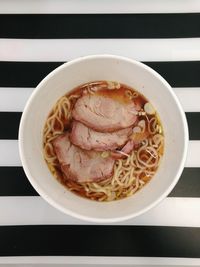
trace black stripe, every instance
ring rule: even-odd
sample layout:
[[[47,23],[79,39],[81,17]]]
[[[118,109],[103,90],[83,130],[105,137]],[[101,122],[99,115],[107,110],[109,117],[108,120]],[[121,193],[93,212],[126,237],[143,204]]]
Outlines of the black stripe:
[[[168,83],[172,86],[175,87],[196,87],[200,86],[200,74],[199,76],[200,68],[200,61],[183,61],[177,62],[179,61],[174,61],[172,62],[143,62],[145,63],[156,71],[165,78]]]
[[[23,113],[19,112],[0,112],[1,129],[0,134],[0,139],[18,139],[18,131],[21,115]]]
[[[0,24],[5,26],[0,28],[0,38],[79,38],[167,38],[200,37],[200,13],[180,13],[178,14],[58,14],[0,14]]]
[[[0,61],[0,73],[3,73],[0,77],[0,87],[34,87],[49,73],[57,67],[64,63],[62,62],[10,62]],[[156,70],[159,73],[174,87],[196,87],[200,86],[200,61],[181,61],[179,62],[173,61],[171,62],[144,62],[149,66]]]
[[[12,167],[8,166],[10,167],[0,167],[0,196],[38,196],[37,192],[34,189],[29,182],[28,179],[25,174],[22,167]]]
[[[0,196],[38,196],[38,194],[33,188],[29,182],[22,168],[23,167],[12,167],[0,167]],[[196,197],[196,198],[200,197],[200,168],[185,168],[181,176],[179,181],[173,190],[169,195],[169,197]]]
[[[185,112],[188,124],[189,132],[189,139],[192,140],[200,140],[200,112]]]
[[[22,112],[0,112],[0,120],[1,124],[0,139],[17,139],[18,137],[18,130],[21,116]],[[186,112],[187,121],[188,121],[189,130],[189,134],[190,140],[200,140],[200,112]]]
[[[0,76],[0,87],[34,87],[48,74],[53,70],[62,64],[61,62],[9,62],[1,61],[0,64],[0,71],[3,75]]]
[[[177,184],[169,195],[168,197],[189,197],[200,198],[200,168],[184,168],[183,172]]]
[[[200,140],[200,113],[198,112],[187,112],[186,114],[189,130],[189,136],[190,140]]]
[[[0,226],[0,237],[3,242],[0,242],[0,256],[129,256],[152,257],[173,257],[196,258],[200,257],[200,228],[178,227],[166,227],[144,226],[87,226],[45,225],[40,226]]]

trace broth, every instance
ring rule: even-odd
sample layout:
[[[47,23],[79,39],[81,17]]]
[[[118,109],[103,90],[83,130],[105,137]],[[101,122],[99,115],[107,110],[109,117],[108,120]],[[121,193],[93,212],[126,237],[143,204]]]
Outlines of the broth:
[[[47,119],[44,129],[43,138],[44,156],[50,170],[57,180],[70,190],[80,196],[99,201],[109,201],[121,199],[132,195],[144,186],[155,174],[160,164],[164,149],[164,135],[162,126],[158,114],[154,108],[144,96],[137,91],[123,84],[117,82],[101,81],[96,81],[81,85],[69,92],[58,100],[52,109]],[[63,171],[54,147],[53,143],[56,138],[64,133],[71,132],[73,119],[72,112],[76,104],[77,100],[86,95],[97,96],[101,96],[112,99],[124,105],[134,103],[135,108],[134,112],[137,117],[136,121],[132,126],[132,132],[127,141],[134,146],[131,152],[127,153],[123,151],[123,147],[119,147],[113,151],[106,151],[105,155],[109,158],[111,157],[115,159],[112,175],[108,178],[98,181],[81,183],[69,178]],[[103,157],[103,152],[96,152],[101,154]]]

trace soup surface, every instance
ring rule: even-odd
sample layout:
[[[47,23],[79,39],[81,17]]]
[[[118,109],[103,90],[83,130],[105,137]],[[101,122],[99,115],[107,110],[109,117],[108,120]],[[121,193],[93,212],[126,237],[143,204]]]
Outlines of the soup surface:
[[[57,180],[59,181],[71,191],[83,197],[99,201],[109,201],[121,199],[132,195],[146,184],[155,174],[160,164],[164,149],[164,138],[163,129],[157,112],[148,100],[136,90],[118,82],[104,81],[96,81],[81,85],[60,98],[55,104],[50,113],[44,126],[43,139],[44,157],[50,170]]]

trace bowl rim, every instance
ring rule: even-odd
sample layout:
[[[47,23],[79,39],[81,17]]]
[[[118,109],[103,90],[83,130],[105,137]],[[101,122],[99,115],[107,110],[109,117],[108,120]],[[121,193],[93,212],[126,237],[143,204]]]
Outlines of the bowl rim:
[[[28,179],[31,184],[39,194],[42,197],[51,205],[62,212],[66,214],[74,217],[88,222],[99,223],[113,223],[120,222],[128,220],[138,216],[146,212],[154,207],[160,203],[170,193],[177,183],[184,168],[185,163],[187,155],[189,139],[189,135],[188,126],[186,118],[185,113],[177,97],[172,88],[166,80],[158,73],[150,67],[143,63],[133,59],[127,57],[115,55],[107,54],[103,54],[99,55],[92,55],[80,57],[69,61],[63,64],[52,71],[42,79],[36,87],[26,103],[25,107],[22,114],[20,122],[18,136],[19,142],[18,144],[20,157],[24,171]],[[182,156],[180,160],[179,166],[172,182],[160,196],[160,197],[139,211],[134,213],[130,213],[129,215],[111,218],[101,218],[81,215],[59,204],[44,191],[40,186],[31,174],[28,167],[26,163],[26,159],[24,153],[24,145],[23,138],[24,132],[26,127],[24,127],[28,116],[30,107],[35,97],[45,83],[63,69],[74,64],[76,64],[86,60],[90,60],[93,59],[112,59],[121,61],[125,61],[128,63],[134,64],[144,69],[149,72],[163,83],[165,87],[171,95],[174,100],[179,111],[181,116],[181,122],[183,125],[184,144],[184,148]],[[101,204],[108,204],[106,201]]]

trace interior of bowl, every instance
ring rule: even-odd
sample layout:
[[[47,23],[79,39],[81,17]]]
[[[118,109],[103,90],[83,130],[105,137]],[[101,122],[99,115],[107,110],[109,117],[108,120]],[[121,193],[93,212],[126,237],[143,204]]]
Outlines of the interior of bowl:
[[[124,220],[140,214],[152,207],[168,194],[174,186],[178,179],[183,168],[186,155],[186,151],[188,138],[187,126],[184,114],[172,90],[165,80],[152,70],[143,64],[125,58],[104,55],[106,56],[91,56],[72,61],[63,65],[47,76],[38,86],[29,100],[24,111],[21,122],[19,134],[20,144],[20,154],[23,166],[27,176],[34,187],[45,199],[55,207],[68,214],[78,217],[78,218],[96,222],[112,222]],[[165,149],[163,158],[160,166],[156,174],[148,184],[134,195],[125,199],[111,202],[97,202],[82,198],[70,192],[55,179],[50,172],[43,157],[42,140],[42,134],[45,121],[52,107],[59,98],[78,85],[95,80],[111,80],[121,82],[134,88],[143,94],[154,106],[158,112],[164,129],[165,141]]]

